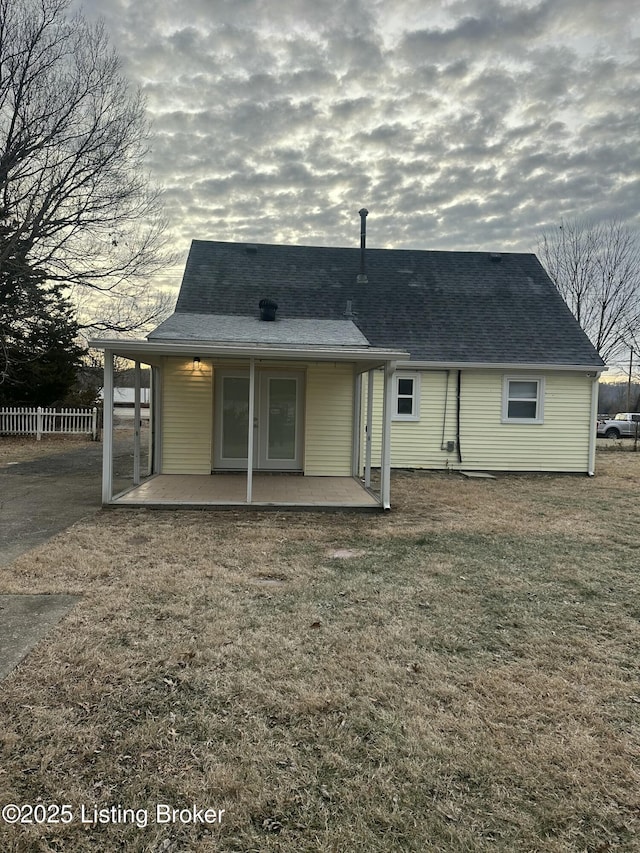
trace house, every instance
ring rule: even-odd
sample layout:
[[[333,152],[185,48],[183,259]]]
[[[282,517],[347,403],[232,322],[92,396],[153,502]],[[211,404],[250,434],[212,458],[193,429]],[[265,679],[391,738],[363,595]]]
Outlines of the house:
[[[365,238],[366,211],[361,211],[361,247],[345,248],[193,241],[174,313],[144,340],[104,340],[91,342],[105,350],[105,396],[112,396],[114,355],[152,366],[150,478],[144,479],[134,460],[133,487],[120,496],[112,493],[112,428],[105,417],[103,503],[141,505],[335,505],[390,508],[390,470],[395,467],[476,471],[534,471],[594,473],[598,378],[605,366],[534,255],[517,253],[428,251],[366,248]]]
[[[113,402],[115,408],[129,408],[133,409],[135,405],[135,389],[127,387],[113,387]],[[150,389],[147,387],[140,387],[140,405],[148,408],[149,404]],[[104,389],[102,389],[98,396],[101,401],[104,400]]]

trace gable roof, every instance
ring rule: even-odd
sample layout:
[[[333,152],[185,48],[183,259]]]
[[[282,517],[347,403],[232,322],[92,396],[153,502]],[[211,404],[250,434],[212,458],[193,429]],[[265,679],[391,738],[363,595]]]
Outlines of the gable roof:
[[[278,303],[277,320],[352,321],[372,346],[408,350],[413,361],[437,363],[532,364],[602,368],[604,364],[534,254],[400,250],[366,248],[366,283],[359,283],[360,249],[237,243],[194,240],[190,250],[174,315],[221,315],[257,319],[259,301],[266,296]],[[201,316],[196,325],[209,341],[221,324],[212,317],[210,327]],[[150,338],[162,336],[163,325]],[[257,328],[270,326],[274,323],[260,323]],[[164,333],[178,334],[165,326]]]

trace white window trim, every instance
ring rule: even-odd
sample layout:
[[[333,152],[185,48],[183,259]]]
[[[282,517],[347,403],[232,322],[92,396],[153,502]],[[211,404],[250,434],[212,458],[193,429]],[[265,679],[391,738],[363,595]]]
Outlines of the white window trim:
[[[544,424],[545,376],[521,374],[512,374],[503,376],[502,409],[501,422],[509,424]],[[509,383],[514,381],[527,382],[537,382],[536,418],[514,418],[508,416],[509,390]]]
[[[416,422],[420,420],[420,373],[395,372],[394,376],[393,385],[393,403],[394,407],[392,417],[392,421],[409,421]],[[398,379],[413,379],[413,393],[412,397],[413,403],[413,410],[412,414],[397,414],[398,390]]]

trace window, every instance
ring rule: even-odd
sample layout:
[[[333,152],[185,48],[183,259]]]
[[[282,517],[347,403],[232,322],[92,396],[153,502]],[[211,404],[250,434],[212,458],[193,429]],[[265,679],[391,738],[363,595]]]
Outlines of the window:
[[[543,423],[543,406],[544,384],[543,378],[521,378],[505,377],[503,391],[503,405],[502,418],[503,422],[528,423]]]
[[[394,386],[394,403],[393,420],[411,420],[415,421],[419,420],[419,401],[420,397],[419,388],[419,375],[408,375],[399,373],[395,375]]]

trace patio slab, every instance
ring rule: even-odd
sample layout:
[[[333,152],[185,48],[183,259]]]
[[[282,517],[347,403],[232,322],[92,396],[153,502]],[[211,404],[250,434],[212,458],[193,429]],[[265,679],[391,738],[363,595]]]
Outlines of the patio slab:
[[[246,474],[185,475],[175,474],[161,474],[150,478],[116,498],[111,505],[120,506],[144,506],[155,508],[204,507],[225,507],[329,508],[380,509],[379,500],[362,486],[360,482],[350,477],[321,477],[290,475],[254,474],[251,505],[246,503]]]

